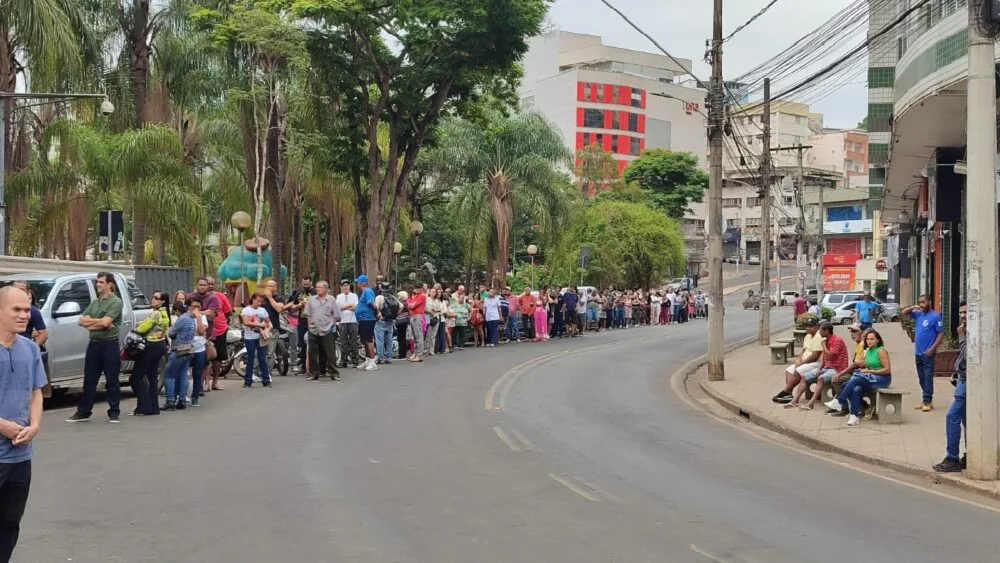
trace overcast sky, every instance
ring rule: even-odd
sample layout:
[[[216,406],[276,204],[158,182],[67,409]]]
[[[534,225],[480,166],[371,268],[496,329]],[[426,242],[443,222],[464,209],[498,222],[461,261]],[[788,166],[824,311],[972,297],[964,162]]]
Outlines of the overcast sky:
[[[766,14],[726,44],[723,58],[725,78],[731,79],[780,52],[852,2],[848,0],[778,0],[777,4]],[[612,0],[612,4],[620,9],[655,39],[675,57],[694,60],[694,70],[700,78],[707,80],[710,75],[709,67],[702,61],[705,50],[705,40],[711,37],[712,5],[711,0]],[[600,35],[606,44],[639,50],[658,52],[652,44],[629,26],[599,0],[556,0],[550,15],[553,24],[561,30]],[[816,103],[811,109],[824,114],[826,127],[854,127],[867,113],[867,91],[863,75],[850,84]],[[728,34],[764,6],[768,0],[731,0],[726,3],[724,17],[724,36]]]

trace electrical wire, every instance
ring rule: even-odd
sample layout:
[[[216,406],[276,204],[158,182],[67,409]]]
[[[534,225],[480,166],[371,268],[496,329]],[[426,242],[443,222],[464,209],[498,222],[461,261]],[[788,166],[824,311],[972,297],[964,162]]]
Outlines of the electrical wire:
[[[753,23],[762,16],[772,7],[776,4],[778,0],[771,0],[770,2],[743,24],[739,26],[731,33],[722,40],[723,43],[727,42],[734,36]]]

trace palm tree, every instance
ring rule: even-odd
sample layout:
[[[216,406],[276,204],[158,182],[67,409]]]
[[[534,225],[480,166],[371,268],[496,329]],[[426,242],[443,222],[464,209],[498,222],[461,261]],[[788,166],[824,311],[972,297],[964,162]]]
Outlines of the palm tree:
[[[449,160],[464,168],[476,181],[459,189],[458,203],[478,228],[491,227],[487,248],[490,276],[495,286],[500,281],[496,278],[504,275],[509,261],[509,240],[516,210],[521,207],[531,216],[541,218],[556,217],[566,209],[566,199],[554,177],[554,169],[569,161],[570,155],[558,133],[539,113],[525,112],[506,117],[496,115],[487,127],[458,119],[451,119],[443,122],[441,150]]]

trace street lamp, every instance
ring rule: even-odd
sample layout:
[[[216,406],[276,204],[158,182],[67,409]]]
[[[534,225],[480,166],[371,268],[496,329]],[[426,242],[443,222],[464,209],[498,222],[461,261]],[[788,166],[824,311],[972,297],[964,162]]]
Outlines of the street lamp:
[[[530,244],[527,248],[527,252],[530,257],[532,270],[531,273],[532,278],[531,283],[532,288],[534,289],[535,281],[534,258],[538,251],[538,247],[534,244]]]
[[[241,211],[237,211],[231,215],[230,224],[238,230],[239,236],[238,242],[240,247],[240,268],[239,272],[240,276],[241,293],[243,302],[246,302],[246,287],[244,279],[244,272],[245,264],[244,260],[245,254],[245,250],[243,238],[243,234],[246,229],[250,227],[251,223],[251,217],[247,212]]]
[[[399,241],[395,242],[393,247],[394,261],[394,284],[398,291],[398,260],[401,253],[403,249],[403,246]]]
[[[410,278],[411,280],[416,279],[416,269],[420,260],[419,245],[419,238],[425,228],[421,221],[417,220],[411,220],[409,227],[409,231],[414,241],[414,251],[412,264],[415,268],[413,274]]]
[[[7,256],[8,244],[6,234],[7,228],[6,224],[7,218],[5,199],[6,138],[7,136],[8,100],[26,99],[39,100],[44,100],[44,103],[52,103],[64,100],[104,98],[104,102],[100,106],[101,114],[108,115],[114,112],[114,107],[104,94],[43,93],[0,92],[0,256]],[[109,251],[111,242],[111,235],[109,231]]]

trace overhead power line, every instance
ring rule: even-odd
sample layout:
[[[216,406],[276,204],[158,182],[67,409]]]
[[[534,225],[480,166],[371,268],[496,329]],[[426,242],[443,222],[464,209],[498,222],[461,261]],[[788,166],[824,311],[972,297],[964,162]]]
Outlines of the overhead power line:
[[[776,4],[778,0],[772,0],[746,22],[738,27],[731,33],[723,39],[723,42],[727,42],[734,36],[753,23],[767,12],[772,7]]]

